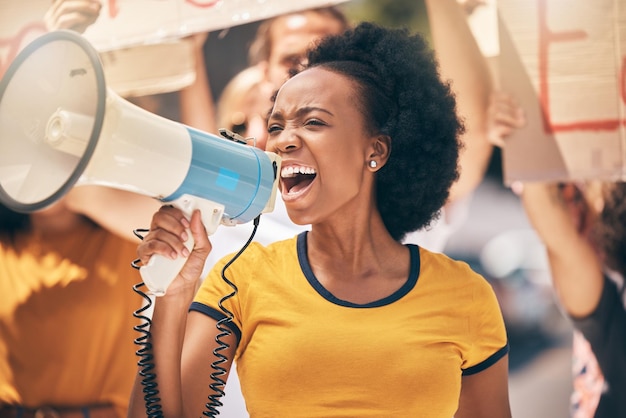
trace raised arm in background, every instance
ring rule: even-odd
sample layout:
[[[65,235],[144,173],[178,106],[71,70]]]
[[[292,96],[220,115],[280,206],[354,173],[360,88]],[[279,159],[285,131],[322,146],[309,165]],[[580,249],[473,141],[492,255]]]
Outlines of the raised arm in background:
[[[611,418],[626,415],[626,406],[623,395],[626,384],[626,313],[624,302],[624,274],[626,270],[624,217],[626,188],[625,183],[589,179],[584,181],[550,182],[532,182],[513,185],[513,189],[521,195],[524,208],[530,221],[546,248],[553,286],[558,302],[574,327],[572,352],[573,392],[571,398],[572,418]],[[491,139],[501,147],[510,133],[524,125],[523,112],[511,97],[501,94],[495,96],[490,111]]]
[[[206,32],[201,32],[191,35],[194,46],[195,78],[192,84],[183,88],[179,92],[180,119],[182,123],[206,132],[216,134],[217,132],[215,101],[212,95],[206,64],[203,47],[208,35]]]
[[[457,110],[465,125],[465,132],[462,139],[466,147],[461,151],[459,159],[460,167],[460,177],[453,185],[450,192],[449,202],[453,202],[472,193],[484,178],[491,156],[493,148],[487,137],[487,117],[491,95],[493,91],[493,81],[488,65],[470,29],[465,10],[456,0],[425,0],[429,21],[433,46],[439,63],[442,80],[450,80],[452,90],[456,93]]]
[[[591,220],[594,215],[590,204],[574,184],[569,184],[561,187],[557,184],[543,183],[525,183],[522,192],[522,202],[530,221],[546,247],[555,290],[562,306],[572,317],[587,317],[597,307],[603,288],[604,281],[602,263],[588,236]]]
[[[513,184],[514,191],[521,195],[523,205],[530,222],[544,244],[548,255],[553,284],[560,303],[567,313],[575,317],[581,317],[590,314],[597,304],[601,295],[603,286],[602,264],[588,236],[592,220],[600,211],[597,200],[591,201],[590,196],[600,196],[589,193],[592,189],[588,188],[587,199],[573,183],[560,187],[557,183],[543,182],[522,183]],[[494,145],[504,147],[506,140],[512,132],[523,127],[525,123],[524,113],[513,97],[503,92],[493,94],[489,112],[490,123],[489,136],[490,140]]]

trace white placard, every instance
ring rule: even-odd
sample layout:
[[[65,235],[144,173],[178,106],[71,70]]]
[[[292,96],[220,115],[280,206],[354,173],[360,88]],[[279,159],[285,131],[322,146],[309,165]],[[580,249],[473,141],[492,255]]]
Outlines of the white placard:
[[[626,58],[622,46],[626,33],[626,0],[498,0],[500,23],[500,46],[499,69],[502,88],[515,96],[526,111],[528,126],[512,135],[503,151],[505,182],[510,185],[513,181],[609,179],[607,180],[626,180],[625,105]]]
[[[159,84],[163,91],[177,89],[189,82],[193,63],[181,56],[189,47],[179,39],[194,33],[213,31],[269,18],[280,14],[318,7],[339,4],[348,0],[115,0],[102,0],[103,7],[97,21],[85,31],[84,36],[101,53],[118,58],[118,67],[109,71],[108,81],[126,91],[145,89],[146,80],[156,80],[161,73],[165,82]],[[46,32],[43,17],[52,0],[0,0],[0,78],[22,48]],[[168,72],[162,67],[157,73],[143,74],[140,87],[133,86],[132,76],[125,69],[133,70],[140,58],[149,63],[148,57],[154,57],[162,48],[155,48],[154,45],[165,45],[164,49],[179,57],[179,69],[172,60],[167,64],[171,67]],[[105,65],[112,63],[112,59],[105,60]],[[159,92],[158,87],[150,92]],[[128,64],[120,63],[123,58]]]

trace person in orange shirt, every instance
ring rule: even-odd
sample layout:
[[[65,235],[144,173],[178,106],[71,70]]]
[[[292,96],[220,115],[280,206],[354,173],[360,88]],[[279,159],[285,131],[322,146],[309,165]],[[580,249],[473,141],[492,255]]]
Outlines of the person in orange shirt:
[[[134,340],[140,336],[134,328],[141,322],[132,315],[145,301],[131,289],[142,281],[130,264],[136,257],[137,238],[132,232],[135,228],[149,224],[151,214],[160,206],[158,201],[148,197],[113,189],[95,186],[78,186],[51,206],[29,214],[18,213],[0,204],[0,417],[45,418],[125,418],[138,360]],[[54,0],[44,18],[49,30],[65,29],[81,32],[96,21],[102,6],[98,0]],[[214,127],[211,110],[204,110],[204,128]],[[201,85],[195,92],[209,91]],[[198,34],[199,47],[205,37]],[[198,121],[188,119],[190,125]],[[183,109],[180,116],[187,117]]]
[[[132,204],[138,211],[142,205],[146,214],[158,207],[157,202],[139,195],[93,186],[82,186],[76,188],[51,207],[29,214],[16,213],[0,205],[0,417],[58,417],[125,418],[136,362],[134,339],[138,336],[133,329],[137,322],[132,313],[141,307],[143,301],[131,288],[139,281],[129,262],[136,254],[136,239],[131,235],[133,225],[147,220],[129,214],[125,209]]]

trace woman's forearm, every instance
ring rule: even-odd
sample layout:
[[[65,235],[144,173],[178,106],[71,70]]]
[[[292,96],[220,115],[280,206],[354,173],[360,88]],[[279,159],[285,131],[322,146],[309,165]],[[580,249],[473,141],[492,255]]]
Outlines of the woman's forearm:
[[[595,250],[582,231],[579,231],[565,201],[560,194],[556,184],[538,183],[529,183],[524,185],[522,199],[526,213],[531,223],[546,247],[553,284],[559,300],[564,309],[572,316],[583,317],[591,313],[595,308],[601,296],[603,285],[603,273],[601,263]]]

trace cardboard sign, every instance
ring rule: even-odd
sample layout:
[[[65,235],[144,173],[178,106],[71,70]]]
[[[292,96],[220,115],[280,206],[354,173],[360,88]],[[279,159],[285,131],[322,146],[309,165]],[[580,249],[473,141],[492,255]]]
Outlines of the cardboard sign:
[[[500,54],[499,59],[499,73],[503,90],[513,94],[525,110],[528,124],[509,139],[503,151],[504,182],[510,184],[515,181],[557,181],[595,179],[626,180],[626,138],[624,128],[626,121],[624,101],[626,100],[625,53],[622,49],[626,39],[626,0],[498,0]]]
[[[178,90],[194,81],[194,64],[190,43],[183,40],[186,36],[200,32],[208,32],[265,19],[281,14],[317,7],[339,4],[348,0],[161,0],[102,0],[103,7],[97,21],[87,29],[83,35],[101,54],[108,86],[125,96],[159,93]],[[47,31],[43,18],[52,0],[0,0],[0,78],[22,48]]]
[[[103,2],[104,6],[100,17],[97,22],[86,30],[85,35],[98,49],[102,51],[149,43],[159,43],[164,40],[183,37],[193,33],[213,31],[269,18],[282,14],[317,7],[341,3],[347,0],[219,0],[109,0]]]

